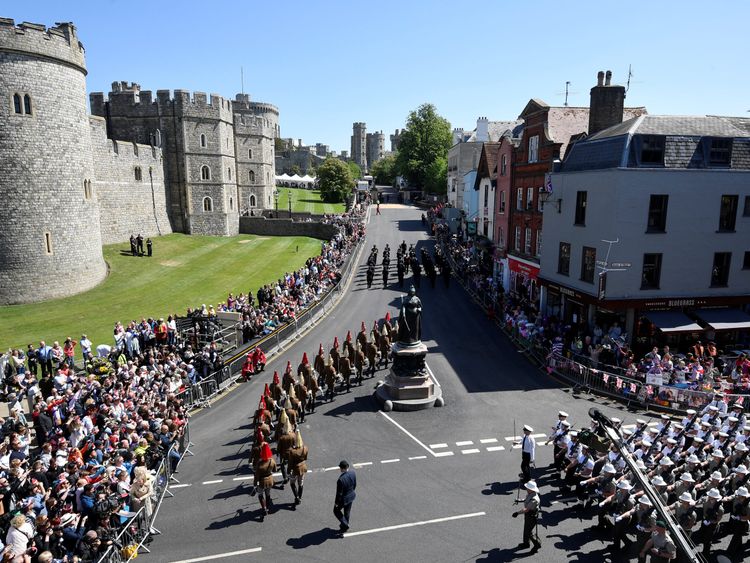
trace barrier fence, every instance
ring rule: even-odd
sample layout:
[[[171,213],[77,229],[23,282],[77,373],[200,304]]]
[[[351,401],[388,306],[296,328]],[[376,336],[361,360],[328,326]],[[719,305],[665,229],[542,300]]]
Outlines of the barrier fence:
[[[602,365],[592,366],[583,358],[574,359],[558,354],[553,355],[540,339],[526,336],[515,323],[509,326],[504,320],[502,308],[490,293],[482,290],[474,277],[469,276],[466,268],[458,268],[451,252],[446,250],[443,254],[448,258],[459,282],[474,302],[482,307],[490,319],[494,321],[515,346],[540,368],[563,379],[575,387],[624,402],[629,406],[636,405],[647,410],[653,409],[684,414],[687,409],[701,409],[712,400],[715,391],[713,387],[696,390],[680,385],[667,385],[626,376],[626,370],[617,366]],[[730,393],[731,387],[724,383],[721,389],[728,404],[737,403],[742,404],[744,412],[750,412],[750,398],[745,394]]]

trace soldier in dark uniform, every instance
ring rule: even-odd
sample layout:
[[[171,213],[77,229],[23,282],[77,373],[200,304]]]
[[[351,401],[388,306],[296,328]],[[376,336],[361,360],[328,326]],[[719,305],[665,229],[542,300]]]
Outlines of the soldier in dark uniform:
[[[326,396],[331,402],[334,398],[336,393],[335,389],[336,375],[335,367],[334,369],[333,365],[333,361],[330,354],[323,370],[322,376],[326,385]]]
[[[374,278],[374,266],[370,265],[372,266],[368,266],[367,273],[366,272],[367,288],[369,289],[371,288]]]
[[[360,331],[357,336],[357,341],[361,348],[364,349],[368,341],[366,327],[364,321],[362,321]]]
[[[389,269],[388,265],[384,263],[383,265],[382,272],[383,285],[383,289],[386,289],[388,285]]]
[[[375,342],[371,341],[366,344],[365,352],[368,362],[368,371],[370,372],[370,376],[374,377],[376,369],[378,348]]]
[[[140,257],[144,254],[144,245],[143,247],[144,241],[142,236],[139,232],[139,234],[136,238],[137,248],[137,252]]]
[[[616,517],[631,510],[635,505],[630,493],[632,487],[628,480],[621,480],[617,485],[617,490],[615,494],[603,500],[599,505],[598,522],[594,529],[606,530],[613,529],[615,523]]]
[[[352,336],[350,331],[348,331],[344,342],[343,347],[347,350],[350,361],[352,361],[354,357],[355,353],[355,348],[352,341]]]
[[[300,379],[300,384],[304,384],[307,392],[307,401],[303,401],[311,413],[314,412],[315,406],[315,399],[317,395],[318,387],[318,382],[312,367],[305,351],[301,362],[298,367],[298,376]]]
[[[343,378],[343,382],[346,387],[346,391],[350,393],[351,383],[350,379],[352,374],[351,363],[349,356],[348,348],[345,346],[343,352],[339,360],[339,371]]]
[[[338,337],[335,337],[333,345],[329,352],[330,358],[332,359],[334,370],[338,374],[340,370],[340,366],[339,366],[341,354],[340,355]]]
[[[412,270],[414,286],[419,289],[421,285],[421,267],[419,262],[415,256],[411,260],[411,270]]]
[[[703,543],[703,554],[708,559],[710,552],[712,540],[724,515],[724,509],[721,502],[722,496],[718,489],[712,488],[707,493],[705,502],[702,508],[702,519],[700,528],[693,536],[693,540],[696,545]]]
[[[673,541],[666,531],[666,526],[665,522],[658,519],[655,523],[651,538],[649,539],[641,550],[639,560],[645,561],[645,557],[647,553],[651,555],[651,563],[666,563],[676,557],[676,547]]]
[[[270,387],[271,396],[275,402],[279,402],[283,390],[281,386],[281,382],[277,371],[274,371],[272,383]]]
[[[325,361],[325,355],[322,343],[321,342],[319,346],[319,350],[314,360],[314,370],[316,371],[319,378],[322,377],[326,362]]]
[[[149,238],[147,238],[146,243],[147,252],[147,256],[150,257],[152,256],[152,250],[153,244],[151,239]]]
[[[308,448],[303,443],[300,431],[297,430],[293,447],[288,451],[288,464],[291,477],[291,488],[295,497],[294,505],[300,505],[303,493],[304,479],[307,472],[307,466],[306,462],[308,457]]]
[[[309,394],[307,389],[302,380],[301,380],[290,388],[289,397],[293,404],[295,404],[298,412],[300,423],[304,423],[305,417],[307,411],[309,399]]]
[[[390,326],[389,323],[385,322],[381,331],[380,340],[380,351],[381,355],[380,360],[384,364],[386,368],[388,367],[389,357],[391,350],[391,344],[389,332],[386,327]]]
[[[283,376],[282,383],[282,387],[284,391],[288,394],[291,387],[296,384],[296,380],[292,370],[291,362],[288,360]]]
[[[520,514],[524,514],[523,541],[518,547],[521,548],[528,548],[531,541],[534,545],[534,550],[538,550],[541,546],[541,543],[534,532],[537,522],[537,518],[540,504],[539,491],[535,481],[531,480],[526,482],[524,486],[527,491],[527,495],[523,502],[523,508],[511,515],[515,518]]]
[[[281,431],[277,440],[277,451],[280,469],[283,479],[281,487],[283,491],[284,486],[289,480],[287,467],[288,461],[288,453],[294,443],[295,436],[292,432],[292,427],[287,417],[283,413],[284,420],[279,425]]]
[[[270,494],[270,491],[274,484],[273,474],[277,468],[270,446],[264,442],[261,447],[260,452],[260,458],[255,471],[255,482],[258,492],[258,496],[262,510],[261,521],[263,521],[264,517],[269,514],[270,507],[272,506]]]
[[[130,239],[130,243],[131,255],[135,257],[137,253],[136,240],[135,236],[131,234]]]
[[[727,549],[727,555],[733,560],[739,561],[744,549],[744,539],[747,534],[750,518],[750,493],[747,488],[743,486],[738,488],[731,500],[730,519],[727,525],[727,533],[732,536]]]
[[[397,261],[397,276],[400,289],[401,288],[403,288],[404,280],[405,269],[403,261],[400,257]]]
[[[357,377],[357,381],[358,385],[362,386],[362,379],[365,359],[365,355],[358,340],[356,347],[354,358],[354,366],[356,371]]]

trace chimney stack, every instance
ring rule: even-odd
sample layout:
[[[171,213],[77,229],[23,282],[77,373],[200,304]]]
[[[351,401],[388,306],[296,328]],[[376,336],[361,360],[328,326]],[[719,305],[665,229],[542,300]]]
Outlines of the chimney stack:
[[[588,133],[589,136],[622,122],[623,116],[625,93],[625,87],[620,85],[611,85],[612,72],[607,70],[606,75],[603,71],[599,71],[597,75],[597,85],[591,89],[590,94],[589,128]]]

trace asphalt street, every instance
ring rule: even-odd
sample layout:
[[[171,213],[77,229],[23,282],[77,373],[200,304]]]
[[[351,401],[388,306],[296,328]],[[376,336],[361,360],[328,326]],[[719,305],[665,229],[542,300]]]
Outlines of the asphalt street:
[[[433,246],[420,222],[421,211],[407,206],[381,205],[381,215],[373,214],[368,225],[367,246],[343,299],[327,318],[272,361],[261,376],[239,386],[191,419],[192,457],[185,457],[171,491],[175,496],[164,501],[155,525],[161,532],[149,546],[153,553],[139,556],[144,561],[184,562],[191,561],[413,561],[607,561],[604,539],[589,531],[593,514],[575,514],[549,483],[552,446],[538,446],[536,475],[541,488],[546,527],[539,530],[543,548],[535,554],[514,548],[521,541],[522,519],[512,519],[521,457],[511,441],[525,423],[533,426],[541,445],[560,409],[566,410],[575,426],[588,426],[588,409],[595,403],[604,413],[632,423],[637,415],[588,397],[578,397],[532,365],[506,340],[454,280],[447,289],[440,279],[433,289],[425,278],[418,293],[423,302],[423,339],[429,348],[427,362],[443,390],[446,406],[422,411],[381,413],[372,397],[375,381],[385,377],[385,368],[355,389],[319,406],[300,428],[310,453],[303,503],[294,510],[292,492],[277,485],[272,496],[276,509],[261,523],[258,499],[248,495],[252,481],[248,464],[252,416],[265,383],[290,360],[295,369],[305,351],[312,360],[321,342],[327,351],[336,335],[342,341],[349,329],[355,337],[363,320],[368,328],[388,311],[396,317],[398,304],[409,283],[399,290],[395,274],[395,250],[400,241]],[[340,538],[335,533],[339,525],[331,513],[340,459],[353,463],[358,477],[357,498],[352,508],[351,532]],[[373,243],[381,251],[387,242],[392,247],[391,284],[383,290],[379,267],[372,289],[366,289],[364,262]]]

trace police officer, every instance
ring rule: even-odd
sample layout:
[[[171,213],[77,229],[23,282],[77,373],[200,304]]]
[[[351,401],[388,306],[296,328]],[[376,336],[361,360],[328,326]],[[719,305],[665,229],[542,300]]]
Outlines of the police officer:
[[[522,548],[529,548],[530,542],[534,544],[534,549],[537,550],[542,546],[536,534],[533,534],[537,522],[537,518],[540,504],[539,490],[534,480],[526,481],[524,486],[527,491],[527,495],[524,500],[522,509],[512,514],[515,519],[520,513],[524,515],[523,542],[517,547]]]

